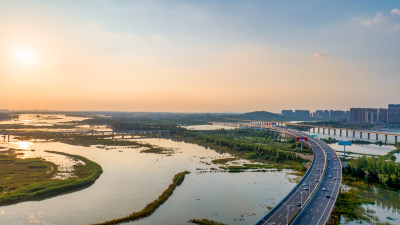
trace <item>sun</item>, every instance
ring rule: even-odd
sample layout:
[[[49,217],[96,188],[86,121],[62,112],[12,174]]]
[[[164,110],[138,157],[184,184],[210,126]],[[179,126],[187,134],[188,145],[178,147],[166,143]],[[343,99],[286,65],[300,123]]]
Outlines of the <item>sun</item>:
[[[13,56],[14,60],[20,64],[25,65],[32,65],[36,63],[37,61],[37,56],[32,50],[25,48],[18,48],[20,49],[16,49],[13,53]]]

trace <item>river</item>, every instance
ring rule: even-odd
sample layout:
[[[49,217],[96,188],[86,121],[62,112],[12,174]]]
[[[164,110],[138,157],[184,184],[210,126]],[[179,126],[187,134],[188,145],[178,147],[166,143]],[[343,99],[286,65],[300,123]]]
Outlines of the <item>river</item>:
[[[174,149],[171,155],[147,153],[140,153],[141,149],[125,147],[112,146],[108,148],[100,148],[96,146],[87,147],[71,145],[58,142],[49,142],[41,140],[29,140],[22,142],[11,137],[10,142],[6,139],[0,140],[0,147],[17,148],[26,157],[35,157],[39,156],[65,167],[67,172],[70,167],[70,160],[56,158],[54,154],[45,153],[44,150],[59,151],[83,156],[100,164],[104,172],[92,186],[82,190],[39,201],[31,201],[0,207],[0,224],[90,224],[128,215],[132,212],[142,209],[145,205],[158,197],[170,184],[174,174],[187,170],[191,172],[168,200],[150,217],[130,223],[135,224],[185,224],[192,218],[207,218],[230,224],[253,224],[257,221],[295,186],[295,177],[290,170],[259,172],[227,173],[220,170],[210,169],[219,167],[210,161],[218,158],[233,157],[228,154],[223,154],[197,145],[165,139],[147,138],[139,141],[163,147]]]

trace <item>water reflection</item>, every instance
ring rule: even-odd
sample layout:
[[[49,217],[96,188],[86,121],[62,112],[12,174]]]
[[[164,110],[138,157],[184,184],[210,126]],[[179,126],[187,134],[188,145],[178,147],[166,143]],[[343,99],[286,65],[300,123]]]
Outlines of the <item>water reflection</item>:
[[[21,141],[16,143],[18,145],[16,149],[20,149],[25,150],[29,149],[30,145],[34,144],[31,142],[25,141]]]
[[[90,188],[41,201],[24,202],[19,204],[1,207],[4,213],[1,219],[6,224],[18,223],[31,224],[30,219],[32,215],[42,223],[53,224],[90,224],[128,215],[133,211],[141,210],[147,203],[152,201],[168,187],[174,174],[186,170],[191,171],[181,186],[177,188],[171,198],[157,210],[155,214],[142,222],[136,220],[135,224],[167,224],[186,224],[191,217],[216,219],[231,224],[244,224],[238,219],[243,218],[246,224],[254,223],[283,197],[295,184],[292,180],[297,177],[291,174],[291,170],[263,172],[248,172],[237,174],[222,172],[212,172],[211,168],[220,166],[209,163],[214,159],[232,156],[228,154],[221,154],[197,145],[162,139],[145,139],[141,141],[168,148],[174,149],[174,154],[170,156],[160,154],[140,153],[140,149],[113,146],[110,150],[93,147],[74,146],[62,143],[48,142],[34,142],[27,151],[34,149],[32,157],[38,156],[65,164],[62,160],[56,160],[57,154],[49,155],[43,150],[55,150],[84,156],[100,164],[104,171],[100,178]],[[0,146],[10,146],[10,143],[0,143]],[[197,168],[205,169],[201,173]]]

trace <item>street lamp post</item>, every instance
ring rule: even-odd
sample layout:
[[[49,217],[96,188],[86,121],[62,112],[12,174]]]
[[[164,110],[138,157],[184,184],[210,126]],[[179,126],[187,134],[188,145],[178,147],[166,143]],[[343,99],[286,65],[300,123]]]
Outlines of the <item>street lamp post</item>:
[[[301,204],[301,207],[303,207],[302,194],[305,193],[307,193],[302,191],[300,192],[301,194],[301,202],[300,200]]]
[[[287,224],[289,224],[289,217],[290,211],[289,210],[290,206],[294,206],[292,205],[287,205],[288,210],[287,217]]]

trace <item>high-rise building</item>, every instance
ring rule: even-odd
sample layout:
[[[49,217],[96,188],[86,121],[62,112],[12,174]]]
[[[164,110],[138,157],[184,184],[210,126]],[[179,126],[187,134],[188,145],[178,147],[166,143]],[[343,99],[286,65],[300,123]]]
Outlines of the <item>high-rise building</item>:
[[[294,115],[295,113],[295,118],[298,119],[309,119],[310,117],[310,111],[308,110],[295,110]]]
[[[330,115],[328,110],[316,110],[315,115],[314,113],[314,117],[323,119],[324,118],[329,118]]]
[[[377,111],[377,121],[375,122],[382,123],[388,123],[388,109],[382,108],[378,108]]]
[[[400,109],[400,104],[389,104],[388,107],[388,109]]]
[[[330,120],[340,121],[343,120],[347,120],[346,116],[346,112],[341,110],[330,110]]]
[[[388,110],[383,108],[378,108],[380,109],[374,108],[351,108],[350,111],[350,115],[349,122],[352,123],[387,123],[388,119]]]
[[[346,120],[349,121],[350,117],[350,110],[346,110],[348,111],[345,111],[346,115]]]
[[[387,119],[389,124],[400,124],[400,104],[389,104],[388,108]]]
[[[289,118],[294,118],[295,114],[294,114],[293,110],[282,110],[281,112],[282,116]]]

